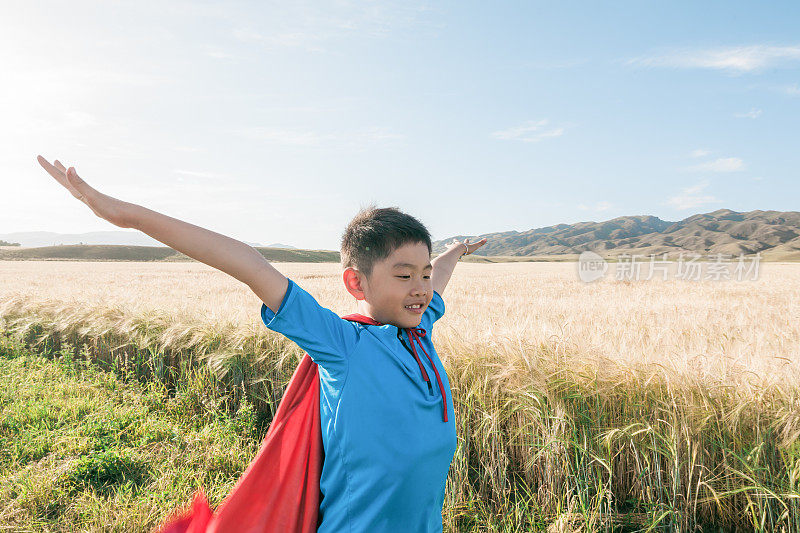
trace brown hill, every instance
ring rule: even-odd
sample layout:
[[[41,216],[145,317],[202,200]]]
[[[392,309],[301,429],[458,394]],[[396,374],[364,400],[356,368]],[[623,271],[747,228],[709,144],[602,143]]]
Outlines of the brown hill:
[[[465,261],[489,262],[545,260],[552,261],[575,260],[582,251],[591,250],[609,258],[623,254],[667,254],[675,258],[680,252],[707,255],[720,253],[732,255],[760,253],[764,260],[800,260],[800,212],[756,211],[742,213],[721,209],[714,212],[694,215],[678,222],[665,221],[653,216],[624,216],[601,222],[582,222],[574,224],[562,224],[520,232],[514,231],[481,234],[477,238],[487,237],[488,243]],[[23,260],[36,259],[104,261],[194,261],[170,248],[161,246],[108,245],[62,245],[37,247],[0,247],[0,260]],[[255,247],[271,262],[339,262],[339,251],[290,249],[273,247]],[[478,240],[473,236],[459,235],[433,242],[434,255],[441,253],[453,238]]]
[[[607,257],[623,254],[668,254],[673,257],[680,253],[699,253],[704,255],[721,253],[732,255],[761,253],[765,260],[800,260],[800,212],[754,211],[742,213],[721,209],[710,213],[694,215],[678,222],[665,221],[653,216],[624,216],[601,222],[582,222],[575,224],[562,224],[520,232],[515,231],[483,234],[476,237],[469,236],[473,241],[485,237],[489,241],[475,254],[487,256],[527,256],[575,254],[590,250]],[[462,239],[467,236],[460,235],[434,242],[434,253],[440,253],[453,238]]]

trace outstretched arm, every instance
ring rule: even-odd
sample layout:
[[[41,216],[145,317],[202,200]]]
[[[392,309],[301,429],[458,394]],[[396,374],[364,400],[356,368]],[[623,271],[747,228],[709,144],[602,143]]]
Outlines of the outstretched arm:
[[[465,239],[463,242],[455,240],[449,244],[445,252],[439,255],[431,262],[432,266],[432,281],[433,289],[441,295],[450,279],[456,264],[461,257],[475,251],[486,243],[485,238],[475,243],[468,243],[469,239]]]
[[[67,169],[56,159],[52,165],[40,155],[38,160],[43,168],[75,197],[83,202],[98,216],[119,227],[136,229],[186,255],[226,273],[248,285],[270,309],[277,312],[288,286],[288,279],[271,265],[256,249],[242,242],[223,235],[151,210],[142,206],[122,201],[99,192],[90,186],[76,174],[74,167]]]

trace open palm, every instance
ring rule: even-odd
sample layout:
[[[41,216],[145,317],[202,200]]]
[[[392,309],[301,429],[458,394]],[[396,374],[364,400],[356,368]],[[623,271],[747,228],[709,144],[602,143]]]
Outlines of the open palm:
[[[102,193],[91,187],[77,175],[74,167],[65,168],[57,159],[51,164],[39,154],[37,159],[41,166],[76,198],[84,203],[99,217],[117,226],[125,228],[132,227],[128,221],[128,214],[132,205]]]

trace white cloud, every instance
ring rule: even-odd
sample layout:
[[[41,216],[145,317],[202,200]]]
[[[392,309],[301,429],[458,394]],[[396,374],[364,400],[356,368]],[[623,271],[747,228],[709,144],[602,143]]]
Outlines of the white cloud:
[[[331,146],[359,148],[369,145],[385,144],[394,141],[405,139],[405,135],[390,132],[383,128],[375,127],[356,132],[322,132],[306,130],[253,127],[232,132],[260,142],[300,146]]]
[[[758,86],[765,88],[771,92],[786,96],[793,97],[800,97],[800,84],[796,83],[792,84],[783,84],[768,83]]]
[[[306,2],[286,2],[271,6],[266,16],[254,15],[251,9],[228,8],[229,3],[225,3],[223,9],[236,12],[223,15],[234,23],[233,37],[245,43],[255,43],[267,48],[277,49],[286,48],[298,48],[313,52],[328,52],[328,42],[354,35],[361,39],[386,37],[396,32],[400,34],[412,28],[417,32],[437,32],[435,25],[429,20],[432,7],[428,5],[405,1],[379,2],[365,4],[347,1],[340,1],[319,6]]]
[[[606,211],[612,208],[614,205],[607,201],[600,201],[592,206],[588,206],[584,204],[578,204],[578,209],[585,211],[595,211],[599,212]]]
[[[546,127],[548,124],[548,119],[543,119],[538,121],[528,121],[522,125],[503,130],[492,132],[491,136],[498,139],[507,140],[517,140],[525,142],[538,142],[546,138],[558,137],[564,134],[565,129],[562,127]]]
[[[748,118],[755,119],[761,116],[763,111],[760,109],[752,108],[749,112],[743,113],[736,113],[734,116],[737,118]]]
[[[173,172],[179,174],[193,178],[207,179],[212,180],[217,180],[229,178],[225,175],[205,172],[191,171],[190,170],[174,169]],[[179,177],[177,181],[185,181],[184,178]]]
[[[780,46],[753,45],[734,47],[722,47],[706,49],[675,49],[662,54],[631,59],[626,63],[634,65],[672,67],[685,68],[702,68],[722,70],[739,73],[746,72],[754,72],[770,67],[776,67],[787,66],[791,63],[800,61],[800,46]]]
[[[693,150],[690,154],[690,156],[694,158],[703,157],[710,154],[711,152],[707,150],[701,149],[695,149],[697,150]]]
[[[745,166],[742,159],[733,157],[734,158],[719,158],[715,160],[687,167],[686,170],[700,172],[736,172],[745,170]]]
[[[797,83],[793,85],[785,86],[781,87],[781,92],[790,96],[800,96],[800,85],[799,87]]]
[[[708,186],[708,181],[703,181],[693,186],[683,189],[683,192],[686,194],[694,195],[699,193]]]
[[[216,59],[232,59],[236,57],[234,55],[220,50],[215,49],[211,49],[206,52],[207,56]]]
[[[269,48],[274,49],[288,47],[300,47],[312,52],[322,52],[326,49],[318,43],[329,37],[323,33],[305,32],[298,31],[290,32],[262,33],[246,27],[234,30],[233,34],[236,39],[242,42],[249,43],[257,43]]]
[[[84,128],[93,128],[104,124],[99,117],[93,114],[78,110],[66,110],[59,113],[60,117],[57,115],[53,117],[55,120],[50,123],[55,129],[69,131]]]
[[[665,204],[680,210],[690,209],[713,203],[720,203],[721,201],[712,195],[704,194],[703,193],[708,184],[707,180],[683,189],[680,194],[670,197]]]

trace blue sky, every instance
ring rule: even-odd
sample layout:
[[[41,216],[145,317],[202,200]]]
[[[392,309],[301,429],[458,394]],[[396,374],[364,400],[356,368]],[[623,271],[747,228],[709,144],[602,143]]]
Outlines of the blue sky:
[[[43,230],[65,233],[116,229],[72,197],[38,166],[36,154],[72,165],[87,182],[103,192],[243,240],[337,250],[342,229],[363,204],[394,205],[424,221],[435,239],[641,214],[676,220],[721,208],[795,210],[800,192],[800,154],[797,129],[800,119],[800,4],[792,2],[407,2],[4,2],[0,26],[0,112],[5,126],[0,131],[0,186],[10,199],[0,210],[0,233]]]

